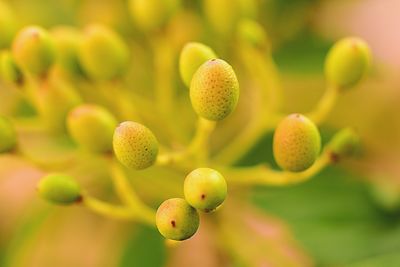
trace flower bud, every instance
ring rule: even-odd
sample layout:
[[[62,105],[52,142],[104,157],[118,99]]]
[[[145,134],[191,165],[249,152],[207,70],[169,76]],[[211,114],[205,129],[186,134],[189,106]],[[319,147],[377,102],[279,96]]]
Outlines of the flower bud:
[[[128,67],[129,59],[129,49],[120,36],[110,29],[101,25],[91,25],[86,28],[79,50],[79,59],[85,72],[94,80],[108,80],[120,77],[125,73]]]
[[[239,96],[239,84],[235,73],[230,65],[223,60],[219,59],[211,59],[200,66],[193,76],[190,87],[190,97],[192,105],[198,115],[208,120],[217,121],[224,119],[236,108]]]
[[[12,149],[16,146],[17,140],[16,132],[12,124],[6,117],[0,116],[0,153],[6,152],[11,150]]]
[[[197,211],[186,202],[186,200],[179,198],[173,198],[165,201],[161,204],[157,211],[156,216],[156,224],[159,231],[165,238],[174,240],[178,241],[185,240],[189,238],[195,234],[199,226],[199,216]]]
[[[227,186],[226,182],[224,178],[220,173],[215,170],[208,168],[198,168],[188,174],[184,182],[184,193],[186,201],[193,207],[199,210],[206,212],[212,211],[222,204],[225,199],[227,195]]]
[[[325,74],[328,82],[335,86],[339,87],[339,89],[347,89],[356,85],[366,74],[369,68],[371,59],[371,52],[366,42],[359,38],[353,37],[349,37],[341,40],[334,44],[334,45],[330,50],[326,58],[325,65]]]
[[[24,28],[19,32],[14,40],[12,47],[12,53],[18,65],[25,70],[33,74],[38,76],[46,74],[53,63],[55,59],[55,50],[54,46],[53,41],[50,36],[46,30],[40,27],[36,26],[30,26]]]
[[[180,55],[179,62],[179,68],[181,77],[185,84],[185,85],[189,87],[191,81],[194,74],[201,65],[208,60],[212,59],[217,57],[213,50],[209,47],[203,44],[194,42],[190,42],[185,45],[182,50]]]
[[[73,178],[68,175],[64,174],[49,174],[40,180],[38,187],[38,191],[40,196],[44,199],[55,204],[65,205],[72,204],[78,201],[81,197],[81,190],[79,185]]]
[[[113,146],[115,154],[118,160],[126,166],[138,170],[147,168],[154,164],[156,160],[158,152],[158,143],[156,138],[152,132],[148,128],[141,124],[131,121],[127,121],[120,124],[115,130],[113,138]]]
[[[117,121],[111,113],[103,107],[90,104],[85,104],[77,107],[70,111],[67,118],[67,127],[69,132],[72,137],[79,145],[88,150],[94,152],[107,152],[112,150],[112,143],[114,130],[117,125]]]
[[[293,172],[299,172],[308,169],[315,161],[320,153],[321,145],[321,138],[318,129],[313,122],[303,115],[297,114],[293,114],[288,116],[280,122],[275,131],[273,141],[273,151],[276,162],[282,169]]]

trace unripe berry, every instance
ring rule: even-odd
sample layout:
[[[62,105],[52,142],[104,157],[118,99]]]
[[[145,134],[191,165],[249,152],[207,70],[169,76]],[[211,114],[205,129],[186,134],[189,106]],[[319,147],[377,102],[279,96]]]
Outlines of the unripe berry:
[[[203,65],[201,65],[193,76],[190,87],[190,97],[192,105],[197,114],[202,117],[209,120],[216,121],[226,118],[235,108],[237,104],[239,96],[239,84],[234,71],[230,65],[223,60],[219,59],[214,59],[206,61]]]
[[[0,56],[0,71],[2,79],[7,82],[14,84],[21,85],[23,82],[24,78],[21,70],[17,65],[14,59],[9,51],[3,51]]]
[[[351,156],[356,152],[360,145],[360,139],[356,132],[351,128],[345,128],[338,132],[329,143],[329,148],[332,153],[337,157],[344,157]]]
[[[330,50],[326,58],[325,65],[325,74],[328,82],[342,89],[346,89],[355,86],[366,74],[370,65],[371,57],[371,52],[366,42],[359,38],[353,37],[349,37],[341,40],[334,44],[334,45]]]
[[[130,0],[129,5],[130,11],[136,25],[143,31],[152,31],[157,29],[161,27],[179,8],[181,4],[181,0]]]
[[[92,25],[86,28],[84,37],[80,45],[79,54],[80,63],[89,77],[95,80],[110,80],[119,77],[124,74],[127,69],[129,61],[129,48],[120,37],[113,30],[101,25]]]
[[[24,28],[19,32],[14,40],[12,47],[12,52],[17,64],[25,70],[35,75],[45,75],[53,63],[55,58],[55,50],[54,46],[53,41],[47,31],[40,27],[36,26],[31,26]]]
[[[16,132],[13,126],[10,121],[6,118],[2,116],[0,116],[0,153],[9,151],[15,147],[16,143],[17,143]]]
[[[274,134],[273,143],[273,150],[275,159],[277,163],[282,169],[293,172],[297,172],[302,171],[310,167],[314,163],[320,152],[321,146],[321,140],[319,132],[314,123],[305,116],[298,114],[292,114],[283,119],[277,127]]]
[[[83,69],[79,61],[78,50],[79,52],[80,43],[82,39],[82,35],[79,31],[72,27],[64,26],[60,26],[52,29],[51,33],[53,37],[56,49],[57,63],[61,68],[64,71],[75,76],[80,76],[84,75]]]
[[[186,200],[179,198],[173,198],[165,201],[161,204],[157,211],[156,216],[156,224],[159,231],[165,238],[179,241],[188,239],[195,234],[199,226],[199,216],[197,211],[186,202]]]
[[[55,204],[66,205],[71,204],[78,201],[81,197],[81,190],[79,185],[73,178],[68,175],[62,174],[49,174],[40,180],[38,186],[38,190],[39,194],[42,198]]]
[[[190,42],[185,45],[182,50],[180,55],[179,62],[179,68],[181,77],[184,83],[189,87],[191,81],[194,74],[201,65],[208,60],[212,59],[217,57],[213,50],[209,47],[203,44],[195,42]]]
[[[185,198],[190,205],[199,210],[206,212],[212,211],[222,204],[225,199],[227,195],[227,186],[226,182],[224,178],[220,173],[215,170],[208,168],[198,168],[188,174],[184,182],[184,192]]]
[[[16,17],[13,11],[7,3],[3,1],[0,1],[0,48],[3,48],[8,47],[11,42],[17,28]]]
[[[113,146],[115,154],[119,161],[128,167],[139,170],[152,166],[156,160],[158,152],[158,143],[156,138],[152,132],[148,128],[141,124],[131,121],[127,121],[120,124],[115,130],[113,138]]]
[[[114,130],[117,125],[117,121],[111,113],[103,107],[90,104],[85,104],[77,107],[70,111],[67,117],[67,127],[69,132],[72,137],[79,145],[88,150],[94,152],[107,152],[112,150],[112,143]]]

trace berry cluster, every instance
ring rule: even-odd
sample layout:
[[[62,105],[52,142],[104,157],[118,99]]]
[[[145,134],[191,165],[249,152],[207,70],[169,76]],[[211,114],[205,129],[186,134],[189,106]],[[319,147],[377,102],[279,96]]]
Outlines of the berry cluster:
[[[236,134],[221,148],[210,149],[210,138],[219,121],[224,120],[234,112],[239,102],[239,80],[232,66],[224,60],[218,57],[216,52],[205,44],[197,42],[189,42],[182,46],[178,61],[181,80],[189,89],[187,98],[198,118],[197,128],[190,142],[166,141],[168,135],[156,135],[163,130],[173,136],[180,136],[169,125],[176,123],[176,118],[171,119],[170,111],[174,106],[166,85],[160,84],[155,91],[156,99],[153,103],[123,86],[131,63],[131,50],[129,44],[111,28],[100,24],[92,24],[83,29],[61,26],[49,31],[39,26],[27,26],[15,34],[10,49],[3,50],[0,57],[0,74],[3,81],[20,92],[35,111],[41,126],[49,136],[67,134],[75,143],[78,153],[90,153],[104,158],[108,164],[115,189],[124,204],[116,205],[95,198],[83,189],[67,170],[47,174],[38,185],[39,196],[53,203],[64,205],[78,203],[98,213],[114,218],[135,220],[155,226],[166,239],[185,240],[194,235],[198,228],[200,220],[199,211],[206,213],[215,211],[224,201],[227,196],[227,185],[285,185],[309,179],[326,166],[354,153],[359,145],[359,139],[355,131],[349,128],[339,131],[323,149],[317,125],[322,122],[332,107],[337,96],[358,84],[367,73],[371,59],[369,48],[363,40],[353,37],[343,39],[334,44],[327,56],[325,66],[327,90],[315,110],[307,114],[285,114],[275,108],[275,95],[278,88],[271,90],[261,90],[260,97],[248,113],[254,112],[250,123],[241,129],[235,124]],[[273,74],[272,68],[263,61],[263,57],[269,50],[268,39],[261,25],[250,19],[243,20],[234,28],[220,27],[231,23],[216,23],[221,11],[229,13],[229,9],[216,12],[212,1],[206,1],[206,14],[222,34],[237,29],[236,33],[239,49],[239,57],[250,78],[261,87],[270,86]],[[140,199],[130,183],[127,173],[136,173],[154,166],[171,169],[181,174],[187,174],[183,187],[183,198],[171,198],[164,201],[157,211]],[[176,10],[180,1],[169,0],[160,5],[156,0],[142,1],[134,0],[129,2],[131,12],[139,28],[151,36]],[[275,170],[265,166],[238,167],[233,164],[251,148],[263,134],[274,130],[273,154],[278,165],[282,170]],[[18,153],[24,158],[24,153],[18,143],[18,121],[0,116],[0,152]],[[155,43],[155,54],[163,60],[166,52]],[[156,72],[161,83],[165,69],[160,67]],[[154,116],[162,129],[155,130]],[[264,104],[264,99],[272,99],[274,103]]]

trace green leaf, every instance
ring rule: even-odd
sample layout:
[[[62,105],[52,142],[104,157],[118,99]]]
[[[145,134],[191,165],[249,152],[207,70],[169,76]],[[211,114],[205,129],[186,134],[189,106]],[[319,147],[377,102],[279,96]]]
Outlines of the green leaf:
[[[285,220],[293,231],[295,236],[303,245],[320,266],[342,265],[358,261],[378,255],[400,251],[400,223],[399,216],[387,214],[378,209],[376,205],[371,199],[365,183],[360,182],[360,178],[337,168],[330,168],[308,182],[298,185],[282,188],[258,188],[254,191],[253,200],[261,208]]]
[[[143,226],[135,230],[127,242],[120,261],[119,267],[161,267],[165,265],[166,253],[164,244],[164,240],[157,230],[153,228],[145,227]]]

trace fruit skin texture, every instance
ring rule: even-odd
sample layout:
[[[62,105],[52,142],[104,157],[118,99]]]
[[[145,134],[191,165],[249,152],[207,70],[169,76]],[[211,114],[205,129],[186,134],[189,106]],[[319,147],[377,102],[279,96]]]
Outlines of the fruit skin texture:
[[[190,42],[185,45],[182,50],[180,55],[179,62],[179,68],[181,77],[186,86],[190,87],[190,83],[194,74],[201,65],[208,60],[212,59],[217,57],[214,51],[209,47],[201,43],[194,42]]]
[[[129,48],[119,36],[113,30],[101,25],[91,25],[85,29],[85,34],[80,45],[79,52],[79,60],[85,72],[88,76],[94,80],[110,80],[119,77],[124,74],[128,67],[129,61]]]
[[[237,104],[239,96],[239,84],[236,76],[231,66],[223,60],[219,59],[214,59],[206,61],[203,65],[201,65],[193,76],[190,88],[190,97],[193,108],[198,115],[206,119],[213,121],[218,121],[227,117],[235,108]]]
[[[91,104],[83,104],[70,111],[67,118],[67,125],[68,131],[72,137],[79,145],[88,150],[94,152],[107,152],[112,150],[112,143],[114,130],[118,123],[114,116],[103,107]]]
[[[192,207],[188,204],[186,200],[179,198],[173,198],[165,201],[161,204],[157,211],[156,216],[156,224],[159,231],[165,238],[179,241],[188,239],[195,234],[199,226],[199,215],[197,211]]]
[[[291,114],[281,121],[275,131],[273,141],[273,150],[275,159],[277,163],[282,169],[293,172],[297,172],[305,170],[311,166],[315,161],[319,154],[321,149],[321,140],[319,132],[317,128],[313,122],[301,114]]]
[[[227,195],[227,186],[226,182],[224,178],[220,173],[215,170],[208,168],[198,168],[188,174],[184,182],[184,192],[185,198],[190,205],[199,210],[206,212],[212,211],[222,204],[225,199]]]
[[[2,116],[0,116],[0,153],[4,152],[9,151],[14,148],[17,142],[16,133],[16,132],[13,126],[10,121],[6,118]]]
[[[325,74],[328,82],[342,89],[347,89],[356,85],[365,75],[369,69],[371,58],[371,53],[367,44],[362,39],[354,37],[347,37],[335,43],[328,53],[325,63]]]
[[[50,174],[41,179],[38,185],[38,190],[39,194],[42,198],[55,204],[66,205],[71,204],[77,201],[81,198],[81,191],[80,187],[76,181],[68,175],[55,173],[54,174]]]
[[[113,138],[113,145],[115,154],[118,160],[126,166],[138,170],[144,169],[153,165],[156,160],[158,152],[158,143],[156,138],[152,132],[148,128],[141,124],[131,121],[127,121],[120,124],[115,130]]]
[[[44,75],[49,69],[53,63],[55,59],[55,49],[53,41],[47,31],[40,27],[36,26],[31,26],[24,28],[19,32],[14,40],[12,47],[12,53],[18,65],[25,70],[35,75]]]

